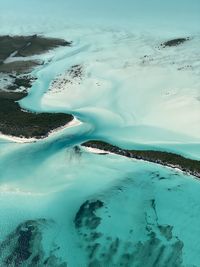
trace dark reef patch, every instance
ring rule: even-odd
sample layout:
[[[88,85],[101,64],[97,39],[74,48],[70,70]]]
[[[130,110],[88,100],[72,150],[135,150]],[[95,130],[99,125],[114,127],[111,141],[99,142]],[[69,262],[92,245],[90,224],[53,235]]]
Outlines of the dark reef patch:
[[[88,201],[84,202],[77,213],[74,221],[77,232],[80,237],[80,246],[85,249],[88,259],[88,263],[87,267],[109,266],[116,267],[138,267],[142,266],[155,267],[167,266],[170,267],[186,267],[183,263],[183,250],[184,244],[177,236],[173,234],[173,226],[169,225],[159,224],[158,221],[159,221],[156,208],[156,199],[151,199],[146,210],[141,211],[141,216],[146,218],[143,231],[142,230],[146,237],[141,240],[134,233],[132,226],[134,229],[134,218],[133,221],[133,225],[126,225],[122,218],[121,222],[122,226],[124,222],[125,231],[131,233],[125,238],[120,238],[120,233],[116,232],[104,232],[104,227],[110,229],[110,224],[115,223],[116,222],[108,222],[105,216],[105,211],[109,205],[108,201],[105,207],[99,200],[90,202]],[[102,209],[99,212],[99,221],[98,234],[96,228],[91,227],[86,223],[89,217],[97,216],[93,213],[100,208]],[[134,201],[132,206],[130,206],[127,212],[130,213],[134,208]],[[127,196],[125,191],[123,192],[125,200]],[[96,236],[92,240],[91,236]]]
[[[104,205],[102,201],[98,200],[94,201],[88,200],[82,204],[76,215],[74,221],[76,229],[77,228],[86,227],[89,229],[96,229],[100,223],[101,222],[101,218],[96,215],[95,212],[99,209],[103,207],[103,205]]]
[[[6,237],[4,241],[0,245],[0,261],[2,267],[11,266],[15,267],[28,266],[38,266],[59,267],[67,267],[67,263],[64,262],[51,251],[46,256],[42,243],[42,239],[43,235],[42,230],[48,226],[49,222],[45,219],[39,219],[37,220],[29,220],[22,223],[18,225],[16,229]]]
[[[72,79],[79,78],[81,79],[83,74],[83,67],[80,65],[73,65],[69,71],[69,74]]]

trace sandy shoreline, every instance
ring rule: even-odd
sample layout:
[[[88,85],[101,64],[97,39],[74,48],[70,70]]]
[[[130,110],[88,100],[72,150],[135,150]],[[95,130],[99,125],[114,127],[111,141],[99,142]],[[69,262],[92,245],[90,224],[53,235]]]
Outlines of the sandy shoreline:
[[[115,153],[114,153],[107,151],[96,148],[89,147],[85,146],[82,146],[85,150],[91,153],[98,154],[111,154],[115,155]]]
[[[39,138],[32,138],[18,137],[10,135],[5,135],[1,133],[0,134],[0,140],[2,139],[4,140],[13,142],[18,143],[30,143],[37,142],[37,141],[45,139],[55,134],[64,129],[74,127],[79,125],[83,123],[80,121],[75,117],[74,118],[71,122],[70,122],[65,125],[55,129],[55,130],[50,131],[47,135],[47,136]]]

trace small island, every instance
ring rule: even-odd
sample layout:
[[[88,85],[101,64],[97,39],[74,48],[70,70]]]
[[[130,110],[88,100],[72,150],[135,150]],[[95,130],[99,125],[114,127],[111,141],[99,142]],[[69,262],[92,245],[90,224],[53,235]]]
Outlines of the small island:
[[[101,141],[93,140],[95,141],[89,141],[82,144],[82,146],[101,150],[105,151],[130,158],[151,162],[165,166],[173,168],[176,168],[180,170],[196,177],[200,178],[200,161],[187,158],[177,154],[168,152],[149,150],[131,150],[123,149],[121,148],[105,142]]]
[[[178,46],[184,43],[185,42],[190,40],[190,38],[188,37],[186,38],[178,38],[170,40],[167,41],[162,43],[161,45],[163,48],[170,47]]]

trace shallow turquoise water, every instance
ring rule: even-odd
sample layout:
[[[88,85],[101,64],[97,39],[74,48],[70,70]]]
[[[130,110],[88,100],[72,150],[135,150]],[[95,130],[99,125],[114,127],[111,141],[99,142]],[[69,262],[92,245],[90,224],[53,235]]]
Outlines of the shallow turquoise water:
[[[199,224],[200,216],[199,181],[178,171],[141,161],[132,160],[114,155],[98,155],[82,149],[77,152],[73,147],[87,140],[98,138],[126,148],[147,149],[156,149],[178,153],[191,158],[200,159],[200,139],[198,126],[199,106],[197,101],[199,88],[199,32],[200,6],[198,0],[170,1],[148,0],[136,1],[100,1],[51,1],[30,1],[30,7],[25,1],[1,0],[0,18],[2,25],[0,33],[25,34],[39,33],[73,40],[72,48],[61,48],[43,57],[45,64],[34,72],[38,79],[33,85],[28,96],[20,102],[21,106],[36,111],[59,111],[70,112],[83,122],[81,125],[60,131],[46,139],[33,143],[19,144],[4,140],[0,140],[0,241],[7,240],[8,234],[16,230],[17,226],[31,219],[37,224],[43,217],[46,221],[42,231],[42,241],[31,249],[46,256],[53,255],[68,263],[67,267],[117,267],[121,266],[134,267],[200,267]],[[59,93],[48,93],[51,82],[74,64],[81,64],[84,69],[84,78],[79,85],[69,86]],[[192,41],[182,48],[164,52],[156,49],[163,40],[189,35],[193,37]],[[0,249],[0,267],[6,254],[13,251],[12,245]],[[146,53],[154,59],[143,67],[141,59]],[[192,63],[192,71],[177,72],[178,68]],[[174,89],[164,94],[165,87]],[[187,130],[185,121],[191,122]],[[166,116],[173,109],[174,115]],[[52,267],[61,265],[49,263]],[[171,59],[176,67],[170,65]],[[159,106],[158,111],[151,108]],[[184,116],[176,117],[178,112]],[[177,111],[174,106],[181,107]],[[97,207],[101,201],[103,206]]]

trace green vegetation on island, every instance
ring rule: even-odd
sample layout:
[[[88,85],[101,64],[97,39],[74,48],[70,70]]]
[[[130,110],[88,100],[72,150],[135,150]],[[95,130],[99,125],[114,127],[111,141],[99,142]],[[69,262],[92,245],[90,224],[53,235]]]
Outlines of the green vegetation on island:
[[[23,58],[41,54],[60,46],[70,46],[72,43],[61,39],[42,37],[37,35],[29,36],[7,36],[0,36],[0,132],[6,135],[11,135],[19,137],[34,138],[32,137],[39,138],[47,136],[49,132],[57,128],[65,125],[73,119],[73,116],[69,114],[59,113],[34,113],[21,109],[18,101],[27,96],[28,91],[35,79],[29,74],[34,68],[43,63],[37,60],[31,60],[27,58],[24,61]],[[11,58],[13,60],[6,60]]]
[[[180,155],[174,153],[158,151],[150,150],[129,150],[118,147],[102,141],[98,141],[94,140],[95,141],[89,141],[82,144],[82,146],[88,147],[95,148],[106,151],[123,156],[130,158],[134,158],[139,160],[143,160],[151,162],[170,167],[180,169],[180,170],[190,174],[199,178],[200,178],[200,161],[192,159],[186,158]]]

